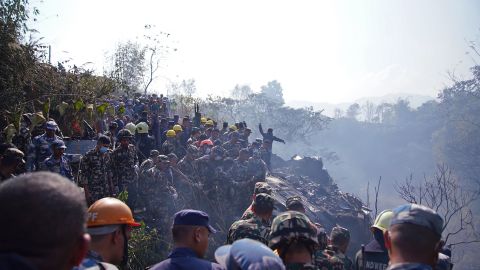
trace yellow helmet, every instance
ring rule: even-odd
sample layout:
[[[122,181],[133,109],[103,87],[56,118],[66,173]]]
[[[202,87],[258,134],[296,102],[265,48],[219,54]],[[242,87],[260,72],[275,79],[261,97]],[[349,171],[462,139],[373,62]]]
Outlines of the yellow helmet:
[[[237,127],[234,125],[232,125],[228,128],[233,131],[237,131]]]
[[[166,136],[172,138],[170,137],[175,137],[176,136],[176,132],[173,130],[168,130],[166,134]]]
[[[207,122],[207,118],[203,117],[202,116],[200,121],[203,125],[204,124]]]
[[[205,125],[215,126],[214,125],[214,124],[213,120],[209,120],[207,121],[206,121]]]
[[[377,216],[374,223],[371,228],[373,230],[375,227],[383,232],[387,231],[390,225],[391,220],[393,216],[394,215],[392,210],[385,210],[378,214]]]
[[[183,130],[182,126],[177,124],[178,125],[174,125],[173,128],[173,130],[177,132],[178,131],[183,131]]]
[[[136,125],[136,130],[138,134],[143,134],[148,133],[149,129],[149,128],[148,124],[144,122],[141,122]]]

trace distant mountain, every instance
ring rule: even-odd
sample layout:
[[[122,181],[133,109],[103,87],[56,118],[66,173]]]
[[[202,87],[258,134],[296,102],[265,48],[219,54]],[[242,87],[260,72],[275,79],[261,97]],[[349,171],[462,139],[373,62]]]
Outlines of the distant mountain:
[[[291,101],[287,101],[285,105],[295,108],[309,107],[312,106],[316,110],[324,110],[324,114],[328,116],[333,116],[336,108],[340,109],[344,112],[352,103],[357,103],[361,105],[367,103],[365,102],[370,102],[376,105],[383,103],[396,103],[400,99],[405,99],[409,101],[412,108],[417,108],[426,102],[431,100],[435,100],[436,98],[429,96],[404,93],[399,93],[395,94],[390,94],[382,96],[376,97],[366,97],[358,99],[350,103],[336,103],[338,104],[322,102],[301,101],[297,100]]]

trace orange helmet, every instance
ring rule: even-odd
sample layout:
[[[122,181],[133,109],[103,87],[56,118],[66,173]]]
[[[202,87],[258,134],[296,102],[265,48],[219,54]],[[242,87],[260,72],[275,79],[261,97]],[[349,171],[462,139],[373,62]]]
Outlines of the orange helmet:
[[[106,197],[98,200],[89,207],[88,212],[87,227],[91,228],[90,227],[126,224],[127,225],[136,227],[142,225],[134,220],[131,209],[124,203],[116,198]]]

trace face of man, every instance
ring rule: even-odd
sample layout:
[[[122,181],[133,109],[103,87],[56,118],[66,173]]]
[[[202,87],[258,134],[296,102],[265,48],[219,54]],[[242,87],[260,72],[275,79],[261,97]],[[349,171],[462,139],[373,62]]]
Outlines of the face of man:
[[[125,245],[125,237],[126,235],[127,240],[129,240],[131,236],[131,232],[132,228],[129,226],[125,226],[125,234],[124,236],[123,229],[123,227],[121,227],[113,233],[112,234],[112,250],[113,255],[110,263],[117,265],[120,265],[122,262],[124,257]]]
[[[53,150],[54,157],[58,158],[62,156],[63,155],[65,150],[64,148],[54,147]]]
[[[55,130],[51,129],[46,129],[45,131],[47,136],[50,137],[54,137],[55,133]]]
[[[123,147],[127,147],[129,144],[129,139],[127,138],[122,138],[120,141],[120,145]]]

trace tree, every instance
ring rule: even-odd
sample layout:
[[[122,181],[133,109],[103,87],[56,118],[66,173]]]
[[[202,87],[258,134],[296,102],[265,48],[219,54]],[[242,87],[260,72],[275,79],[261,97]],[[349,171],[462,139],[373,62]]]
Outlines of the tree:
[[[280,83],[275,80],[267,83],[267,85],[261,86],[261,94],[265,95],[266,97],[270,99],[274,102],[280,104],[278,105],[283,105],[284,103],[283,94],[283,90],[280,84]]]
[[[112,56],[110,56],[112,63],[111,69],[108,75],[116,81],[117,87],[117,92],[120,94],[125,94],[130,97],[140,90],[144,77],[144,73],[146,69],[145,64],[145,58],[146,48],[139,45],[141,44],[128,41],[129,42],[118,44]]]
[[[334,113],[334,119],[339,119],[343,117],[343,110],[342,110],[339,108],[335,108]]]
[[[397,185],[395,189],[402,199],[409,203],[421,204],[430,207],[442,216],[444,223],[442,230],[444,239],[448,246],[454,246],[463,244],[476,243],[480,242],[480,237],[474,226],[474,216],[471,207],[480,197],[480,191],[478,188],[474,189],[467,189],[463,187],[448,166],[443,164],[438,166],[435,174],[430,178],[425,177],[421,183],[415,185],[412,174],[402,183]]]
[[[358,115],[360,114],[360,105],[357,103],[353,103],[355,104],[350,105],[347,110],[346,113],[346,117],[350,119],[354,119],[356,120]]]
[[[364,118],[365,122],[374,122],[375,112],[375,106],[372,102],[368,101],[366,103],[362,105],[362,109],[364,113]]]
[[[234,99],[240,100],[244,100],[248,98],[253,92],[249,85],[239,85],[237,84],[231,91],[230,96]]]

